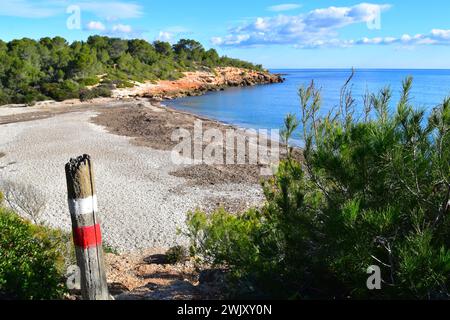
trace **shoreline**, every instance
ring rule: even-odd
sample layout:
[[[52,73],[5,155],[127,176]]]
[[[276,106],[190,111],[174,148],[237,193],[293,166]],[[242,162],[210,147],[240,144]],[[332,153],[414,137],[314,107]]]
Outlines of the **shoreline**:
[[[281,74],[274,74],[268,71],[257,71],[231,67],[224,68],[217,68],[212,72],[200,71],[190,72],[186,72],[184,77],[173,81],[161,80],[156,83],[149,82],[141,83],[135,82],[134,88],[128,88],[114,89],[110,98],[105,97],[97,98],[86,101],[82,101],[78,99],[72,99],[61,101],[48,100],[36,102],[34,105],[18,104],[0,105],[0,125],[17,122],[44,119],[53,115],[67,112],[69,107],[71,111],[82,109],[86,107],[95,107],[101,105],[110,104],[114,105],[128,103],[132,103],[139,99],[143,99],[158,107],[162,107],[179,112],[185,112],[160,103],[184,97],[204,95],[209,92],[214,92],[223,91],[235,87],[243,87],[281,83],[285,81]],[[191,113],[200,119],[206,121],[216,121],[219,123],[236,127],[236,125],[204,116]]]
[[[198,209],[209,212],[221,207],[230,212],[239,213],[249,208],[263,206],[265,199],[258,178],[258,168],[247,165],[214,168],[205,165],[174,168],[170,163],[167,150],[146,145],[149,140],[159,140],[160,135],[156,137],[141,135],[137,132],[114,132],[115,127],[124,128],[128,117],[141,119],[140,124],[132,128],[152,127],[156,122],[148,124],[146,118],[161,122],[170,129],[182,123],[190,124],[198,118],[214,128],[233,128],[240,131],[236,126],[152,102],[144,98],[130,99],[98,99],[89,103],[66,102],[23,109],[13,108],[0,109],[0,138],[7,137],[0,140],[0,177],[40,185],[46,191],[49,211],[42,217],[48,226],[70,231],[70,216],[67,209],[63,164],[72,156],[86,152],[94,155],[99,204],[105,244],[118,252],[105,254],[108,282],[112,294],[119,300],[151,298],[156,299],[221,299],[220,287],[198,281],[201,273],[191,262],[174,265],[161,264],[153,257],[163,257],[169,247],[176,245],[188,245],[187,240],[177,234],[177,230],[185,226],[186,213]],[[126,185],[125,193],[118,193],[116,185]],[[71,147],[60,145],[63,140],[70,140]],[[101,121],[113,121],[109,125]],[[159,276],[164,273],[171,276]]]
[[[70,218],[67,212],[63,165],[71,157],[85,153],[91,154],[95,162],[100,210],[105,215],[105,241],[121,253],[134,252],[151,248],[166,248],[186,242],[176,234],[177,228],[183,227],[187,212],[198,209],[210,212],[222,207],[231,212],[237,213],[264,204],[264,199],[260,182],[260,168],[257,164],[209,166],[205,164],[176,166],[170,161],[170,153],[174,142],[170,141],[171,130],[181,126],[190,130],[197,119],[204,121],[204,129],[212,128],[223,130],[236,127],[190,113],[156,105],[142,98],[122,101],[111,99],[79,104],[57,103],[50,106],[32,107],[25,111],[15,108],[0,108],[0,167],[0,180],[8,180],[41,187],[45,194],[48,206],[43,215],[43,222],[54,228],[70,229]],[[127,185],[124,191],[116,185]]]

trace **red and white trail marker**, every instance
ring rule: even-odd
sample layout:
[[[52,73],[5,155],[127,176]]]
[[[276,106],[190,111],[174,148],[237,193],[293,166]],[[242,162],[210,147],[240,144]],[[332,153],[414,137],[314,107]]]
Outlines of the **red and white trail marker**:
[[[72,160],[65,166],[68,194],[68,203],[71,216],[74,241],[77,261],[81,274],[81,288],[83,300],[109,300],[109,296],[107,284],[103,253],[100,220],[97,214],[98,210],[95,188],[92,162],[89,155],[84,155]]]

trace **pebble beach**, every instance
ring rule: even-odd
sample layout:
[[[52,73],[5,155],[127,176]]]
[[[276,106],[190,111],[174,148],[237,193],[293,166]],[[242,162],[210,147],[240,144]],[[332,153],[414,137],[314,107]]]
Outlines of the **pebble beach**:
[[[187,212],[198,209],[209,210],[211,206],[237,202],[246,207],[260,205],[264,199],[259,183],[228,182],[209,184],[196,184],[183,177],[175,176],[171,173],[181,168],[173,164],[168,150],[159,150],[143,145],[133,143],[133,138],[111,133],[105,128],[92,122],[99,113],[94,109],[88,108],[74,111],[57,113],[51,116],[36,120],[30,119],[15,122],[10,121],[0,126],[0,151],[3,155],[0,159],[0,180],[33,185],[46,197],[46,207],[41,218],[45,225],[70,231],[71,225],[67,204],[67,194],[64,169],[65,164],[70,158],[83,154],[90,154],[94,162],[98,200],[105,244],[122,253],[152,248],[166,248],[179,244],[186,244],[186,240],[176,231],[184,226]],[[15,113],[11,108],[0,108],[0,119]],[[48,112],[48,109],[29,108],[30,113]],[[15,108],[21,116],[28,112],[22,108]]]

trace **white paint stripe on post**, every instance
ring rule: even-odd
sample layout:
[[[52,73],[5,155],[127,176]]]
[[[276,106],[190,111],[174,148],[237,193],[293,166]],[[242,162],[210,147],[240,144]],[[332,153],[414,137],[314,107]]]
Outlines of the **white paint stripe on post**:
[[[69,210],[71,214],[76,216],[89,214],[96,213],[98,212],[98,208],[97,197],[96,195],[87,198],[81,199],[68,199]]]

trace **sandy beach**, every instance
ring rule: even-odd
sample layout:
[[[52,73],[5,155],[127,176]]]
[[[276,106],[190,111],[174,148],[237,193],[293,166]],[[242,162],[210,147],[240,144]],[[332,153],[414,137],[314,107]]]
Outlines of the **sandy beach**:
[[[47,204],[41,221],[50,226],[70,231],[71,227],[70,217],[67,207],[64,165],[72,157],[89,153],[94,160],[99,204],[105,243],[120,252],[129,252],[151,248],[166,248],[178,244],[185,244],[186,239],[177,234],[177,229],[184,227],[187,212],[198,209],[210,211],[222,206],[232,211],[239,211],[262,203],[263,197],[256,170],[250,166],[194,167],[173,165],[170,157],[171,141],[166,138],[173,128],[192,125],[195,116],[153,105],[143,99],[122,101],[104,99],[88,104],[64,103],[25,108],[0,107],[0,164],[0,180],[34,185],[45,195]],[[207,121],[206,126],[227,127],[214,121]]]

